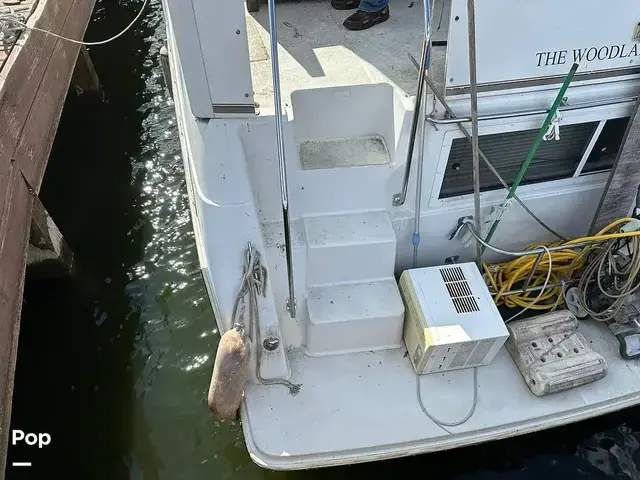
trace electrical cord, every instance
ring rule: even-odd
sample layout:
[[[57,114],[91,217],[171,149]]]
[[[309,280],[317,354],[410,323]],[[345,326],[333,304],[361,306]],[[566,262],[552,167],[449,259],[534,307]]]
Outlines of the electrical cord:
[[[634,237],[628,245],[630,260],[624,267],[620,268],[618,264],[617,253],[621,248],[616,241],[610,241],[604,246],[600,247],[593,259],[585,269],[578,285],[580,304],[590,317],[598,321],[604,322],[614,319],[623,307],[627,304],[628,298],[640,288],[640,238]],[[609,300],[601,310],[595,310],[589,301],[589,297],[592,291],[591,286],[596,287],[598,292]],[[608,277],[611,281],[608,286],[603,285],[603,279]]]
[[[105,40],[90,42],[86,42],[69,38],[41,28],[27,25],[26,23],[22,21],[14,14],[0,14],[0,22],[6,22],[21,26],[25,29],[44,33],[65,41],[80,45],[89,46],[98,46],[107,44],[119,38],[132,28],[142,16],[142,15],[145,10],[149,0],[144,0],[139,12],[127,27],[117,34]]]
[[[501,263],[490,266],[483,262],[484,276],[494,291],[494,302],[498,305],[503,305],[509,308],[516,308],[520,307],[526,310],[551,310],[557,308],[563,298],[562,289],[559,285],[567,277],[580,268],[583,264],[580,253],[570,250],[550,251],[546,245],[534,245],[528,249],[539,248],[544,251],[540,254],[547,256],[538,261],[537,257],[529,256],[521,257],[509,262]],[[531,276],[529,286],[534,287],[543,286],[537,295],[529,290],[517,294],[503,295],[508,291],[516,289],[516,285],[526,281]],[[556,285],[548,289],[549,283]],[[512,317],[509,321],[517,317]]]
[[[435,417],[428,411],[423,402],[421,392],[421,375],[416,375],[416,391],[419,404],[424,414],[438,426],[447,433],[452,434],[452,432],[445,427],[452,427],[461,425],[468,421],[473,415],[476,409],[477,405],[478,382],[477,381],[477,367],[474,367],[473,382],[473,400],[472,405],[468,413],[460,420],[452,422],[447,422],[440,420]]]
[[[603,233],[614,227],[622,223],[628,223],[636,220],[628,217],[624,217],[614,222],[606,227],[598,233],[592,236],[576,238],[563,243],[557,243],[546,244],[550,247],[563,246],[568,247],[580,243],[586,243],[591,242],[595,243],[604,241],[604,240],[624,238],[640,236],[640,231],[635,231],[607,234]],[[529,255],[535,253],[544,253],[544,251],[540,246],[538,251],[534,248],[528,251],[517,251],[517,252],[505,250],[488,243],[480,237],[474,228],[473,223],[469,216],[460,221],[460,224],[452,234],[450,238],[456,237],[461,228],[467,227],[475,239],[487,248],[499,254],[517,257],[525,255]]]
[[[557,284],[568,278],[581,275],[581,283],[578,287],[581,293],[581,302],[586,311],[596,319],[603,321],[613,318],[626,302],[629,296],[640,288],[640,240],[640,231],[614,232],[635,219],[626,217],[614,221],[594,235],[546,245],[533,245],[520,252],[513,252],[498,248],[481,239],[468,220],[462,222],[479,242],[497,253],[520,257],[511,261],[488,266],[485,262],[483,266],[485,279],[494,290],[494,300],[496,304],[514,308],[521,307],[525,309],[542,310],[553,310],[564,301],[563,287],[547,288],[550,282]],[[613,299],[613,304],[600,313],[587,306],[588,285],[597,285],[604,296]],[[534,298],[531,292],[504,295],[508,290],[513,290],[515,285],[526,281],[533,269],[530,285],[534,287],[543,284],[538,296]],[[620,249],[620,239],[630,242],[628,246],[631,250],[631,262],[621,268],[613,257]],[[601,281],[606,274],[614,275],[613,290],[605,288]],[[538,261],[534,253],[547,255],[547,259]],[[578,250],[575,250],[575,244],[591,243]],[[556,248],[563,246],[572,247],[565,250]],[[553,251],[548,251],[550,247],[555,247]]]
[[[521,310],[506,320],[505,319],[505,323],[509,323],[515,319],[527,310],[534,309],[539,306],[538,303],[544,295],[548,285],[553,272],[553,261],[552,254],[546,246],[542,246],[546,252],[548,260],[548,271],[543,285],[538,295],[532,302],[527,305]],[[558,298],[552,308],[555,308],[559,302],[560,297],[558,294]]]

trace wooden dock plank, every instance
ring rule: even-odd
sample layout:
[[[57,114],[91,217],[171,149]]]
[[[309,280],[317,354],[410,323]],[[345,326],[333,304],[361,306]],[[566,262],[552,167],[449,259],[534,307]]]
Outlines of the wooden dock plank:
[[[2,228],[2,219],[4,216],[5,207],[8,203],[12,192],[9,187],[12,171],[15,165],[10,159],[3,158],[0,150],[0,233]]]
[[[0,83],[0,162],[11,160],[36,94],[40,87],[44,73],[50,61],[57,39],[42,32],[31,31],[23,33],[20,43],[13,48],[1,71]],[[29,24],[58,33],[62,30],[73,4],[73,0],[66,0],[48,1],[42,0],[29,20]]]
[[[79,45],[57,39],[51,58],[56,61],[50,61],[45,73],[26,120],[29,128],[25,129],[14,154],[14,158],[34,189],[38,190],[43,177],[47,159],[53,144],[57,127],[71,79],[69,72],[73,72],[80,49]],[[72,38],[82,38],[85,30],[85,19],[90,16],[96,0],[75,0],[72,7],[73,15],[69,15],[62,30],[62,35]]]
[[[16,289],[16,278],[19,278],[26,264],[24,258],[29,238],[32,198],[27,187],[18,170],[14,169],[9,186],[11,190],[11,201],[4,220],[4,226],[0,240],[0,264],[2,273],[0,273],[0,288],[8,293]]]
[[[28,236],[33,198],[17,168],[13,170],[9,185],[11,192],[11,200],[6,211],[4,235],[2,239],[0,251],[0,289],[3,293],[3,300],[7,304],[0,309],[0,474],[4,471],[9,437],[8,437],[11,415],[11,402],[13,391],[13,382],[18,344],[18,337],[28,242]]]
[[[12,160],[23,128],[53,52],[56,41],[55,37],[39,32],[24,32],[17,45],[12,48],[10,55],[0,71],[0,182],[8,180],[4,177],[9,169],[9,164]],[[27,24],[59,33],[62,29],[74,0],[45,1],[41,0]],[[2,229],[2,224],[7,206],[0,197],[0,232]],[[6,184],[0,183],[0,188],[7,188]]]
[[[15,370],[15,358],[17,353],[20,321],[18,321],[21,313],[22,303],[12,302],[4,291],[0,288],[0,319],[6,319],[0,322],[0,478],[2,478],[5,468],[8,431],[11,415],[11,400]],[[21,288],[24,283],[24,275],[19,280]]]
[[[18,170],[15,162],[10,161],[6,163],[7,168],[4,177],[4,187],[0,200],[0,252],[3,250],[5,242],[8,242],[9,240],[6,234],[8,223],[7,225],[8,213],[13,200],[14,188],[13,190],[14,182],[14,178]]]
[[[5,468],[13,384],[24,279],[30,228],[33,197],[22,176],[37,190],[40,186],[74,68],[80,46],[40,32],[24,32],[19,42],[13,49],[0,71],[0,327],[0,478]],[[40,0],[28,23],[73,38],[82,38],[94,7],[96,0]]]

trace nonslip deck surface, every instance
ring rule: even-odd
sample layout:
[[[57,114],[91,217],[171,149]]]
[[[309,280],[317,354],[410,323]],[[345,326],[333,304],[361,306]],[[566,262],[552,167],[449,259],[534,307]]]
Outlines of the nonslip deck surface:
[[[332,8],[328,0],[306,0],[302,1],[285,1],[276,3],[281,87],[284,101],[290,105],[290,93],[299,89],[389,82],[403,95],[416,95],[418,72],[408,53],[419,61],[424,34],[423,1],[401,0],[390,0],[390,20],[367,30],[355,32],[346,30],[341,23],[354,11],[339,11]],[[246,15],[253,84],[256,101],[264,108],[273,108],[271,73],[271,61],[269,55],[269,33],[268,12],[265,5],[258,12]],[[446,47],[449,17],[449,3],[445,0],[436,0],[434,8],[433,39],[437,42],[432,51],[432,61],[429,74],[440,88],[443,84]]]
[[[606,359],[610,370],[604,378],[594,383],[544,397],[537,397],[530,392],[506,349],[502,349],[490,365],[478,368],[478,402],[475,414],[465,424],[444,431],[423,414],[416,397],[416,377],[403,349],[309,358],[301,353],[291,357],[292,381],[303,385],[299,394],[291,397],[284,388],[252,385],[247,389],[243,419],[248,448],[258,462],[277,469],[304,468],[375,460],[452,448],[521,434],[574,422],[640,403],[640,364],[619,357],[617,342],[605,325],[592,322],[580,322],[580,329],[592,347]],[[423,375],[420,381],[424,403],[432,415],[449,422],[463,418],[470,408],[473,396],[473,369],[464,369],[441,374]]]
[[[302,168],[306,170],[332,168],[387,164],[392,162],[387,148],[382,137],[363,137],[348,139],[313,141],[306,141],[301,143],[299,152]]]

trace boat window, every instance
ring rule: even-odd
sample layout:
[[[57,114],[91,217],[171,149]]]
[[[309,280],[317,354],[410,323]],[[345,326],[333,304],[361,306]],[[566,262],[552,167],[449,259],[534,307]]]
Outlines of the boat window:
[[[560,140],[542,141],[521,185],[573,177],[599,122],[590,122],[560,126]],[[511,184],[515,179],[522,163],[526,156],[538,133],[538,129],[527,130],[479,136],[480,148],[507,183]],[[455,138],[452,143],[439,199],[472,193],[473,189],[472,156],[471,143],[465,138]],[[502,188],[501,184],[480,159],[480,180],[481,192]],[[596,168],[598,161],[594,158],[591,168]]]
[[[629,116],[623,118],[611,119],[607,120],[582,170],[582,175],[592,173],[610,170],[612,168],[622,143],[630,118]]]

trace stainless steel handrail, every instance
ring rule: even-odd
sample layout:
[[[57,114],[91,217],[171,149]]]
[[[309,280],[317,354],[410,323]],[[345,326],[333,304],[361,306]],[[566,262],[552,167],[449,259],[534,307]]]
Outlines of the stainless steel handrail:
[[[468,54],[470,86],[470,101],[472,130],[471,134],[472,152],[473,185],[474,207],[474,213],[476,230],[480,231],[481,224],[480,213],[480,180],[478,119],[477,86],[476,45],[475,10],[475,0],[467,0],[468,32]],[[480,245],[476,243],[476,261],[478,268],[481,268],[481,259],[483,251]]]
[[[625,97],[611,101],[601,100],[603,101],[587,102],[570,105],[561,106],[558,111],[562,112],[585,109],[601,106],[611,106],[622,103],[635,102],[638,96],[632,97]],[[478,121],[505,119],[517,117],[530,116],[548,114],[550,109],[540,109],[538,110],[524,111],[502,114],[482,115],[478,116]],[[431,117],[427,117],[427,122],[437,125],[466,123],[471,122],[471,117],[462,117],[438,119]]]
[[[425,43],[422,48],[426,52],[425,65],[420,80],[419,88],[423,88],[420,96],[420,100],[414,112],[414,118],[418,118],[419,129],[418,156],[417,160],[415,202],[414,219],[414,229],[412,237],[413,253],[413,268],[417,268],[420,243],[420,229],[421,209],[424,155],[425,138],[426,128],[426,96],[424,92],[425,82],[428,78],[428,72],[430,60],[430,30],[431,0],[425,0]],[[401,194],[403,203],[406,198],[407,189],[405,187]],[[405,172],[407,183],[409,179],[410,166]]]
[[[273,92],[275,111],[275,124],[277,148],[280,186],[284,229],[284,242],[285,246],[288,281],[289,296],[287,300],[287,307],[292,318],[296,317],[296,309],[291,237],[289,218],[289,206],[287,174],[282,119],[282,104],[279,72],[278,49],[275,4],[275,0],[268,0],[269,23],[270,33],[270,46],[273,86]]]
[[[401,192],[393,195],[392,206],[400,206],[404,204],[406,199],[416,137],[418,130],[420,115],[426,115],[426,112],[422,112],[422,100],[424,93],[425,77],[430,59],[431,25],[431,7],[430,0],[424,0],[425,28],[425,37],[423,42],[417,90],[411,129],[409,139],[409,143],[406,157],[405,168]],[[420,151],[420,156],[424,153]],[[424,135],[424,129],[421,134]]]

